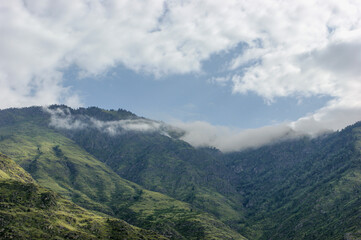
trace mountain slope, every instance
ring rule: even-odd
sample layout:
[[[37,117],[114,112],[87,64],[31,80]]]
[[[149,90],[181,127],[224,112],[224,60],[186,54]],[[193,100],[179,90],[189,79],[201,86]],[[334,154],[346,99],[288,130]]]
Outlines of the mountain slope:
[[[360,152],[361,140],[361,124],[359,123],[333,134],[312,140],[306,138],[280,143],[275,145],[228,155],[230,167],[239,175],[234,179],[234,183],[242,194],[247,196],[243,204],[247,210],[248,214],[244,229],[253,229],[253,233],[243,233],[252,238],[272,239],[343,239],[350,232],[356,232],[360,229],[361,207],[361,156]]]
[[[0,150],[10,156],[31,173],[40,185],[51,189],[59,193],[83,207],[101,212],[123,219],[132,224],[148,229],[156,231],[171,238],[178,239],[243,239],[243,237],[209,214],[203,213],[189,205],[159,193],[148,191],[138,185],[125,180],[120,177],[107,166],[85,151],[74,142],[44,125],[37,124],[38,119],[33,121],[26,121],[22,120],[16,121],[12,120],[10,124],[0,126]],[[40,120],[45,123],[46,119]]]
[[[75,127],[86,123],[88,118],[100,120],[108,119],[100,124],[114,126],[113,131],[117,126],[117,120],[123,121],[129,118],[123,115],[117,116],[117,112],[113,111],[105,112],[99,109],[97,114],[95,108],[75,110],[67,110],[63,106],[62,110],[65,114],[57,115],[53,125],[55,129],[73,140],[87,151],[109,166],[120,176],[138,184],[150,190],[160,192],[189,203],[198,208],[213,214],[223,221],[236,227],[238,221],[244,220],[242,207],[238,204],[243,197],[237,194],[234,188],[229,182],[230,172],[226,167],[223,160],[214,153],[200,149],[195,149],[186,142],[166,136],[170,134],[176,135],[176,131],[164,133],[163,128],[156,131],[121,131],[117,134],[111,134],[105,129],[100,129],[90,124],[89,128]],[[57,113],[58,106],[53,106],[52,110]],[[59,124],[67,120],[68,125]],[[103,113],[103,117],[99,118],[99,113]]]
[[[4,155],[0,153],[0,177],[2,181],[8,180],[12,180],[21,182],[26,183],[35,183],[35,180],[22,168],[12,160],[5,155]]]
[[[159,235],[130,225],[123,221],[108,217],[102,217],[92,213],[64,199],[54,192],[39,186],[23,169],[10,159],[0,153],[0,238],[3,239],[100,239],[167,239]]]
[[[250,239],[359,239],[361,235],[361,122],[341,131],[311,139],[307,137],[275,143],[261,148],[226,154],[210,148],[196,149],[177,138],[182,132],[161,123],[138,117],[124,110],[110,111],[92,107],[74,110],[65,106],[53,106],[45,110],[40,108],[12,109],[0,111],[0,150],[13,158],[25,168],[40,184],[60,193],[83,207],[116,217],[143,228],[153,230],[171,239],[242,239],[241,234]],[[9,178],[9,174],[0,171],[0,177]]]

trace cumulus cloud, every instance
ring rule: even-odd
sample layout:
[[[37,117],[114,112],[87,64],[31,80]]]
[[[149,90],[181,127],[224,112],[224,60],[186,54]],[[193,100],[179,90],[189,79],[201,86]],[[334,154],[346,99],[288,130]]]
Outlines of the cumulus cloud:
[[[245,46],[240,54],[229,61],[227,75],[210,78],[210,82],[222,85],[232,84],[234,93],[254,92],[266,99],[270,103],[278,97],[324,95],[334,97],[325,107],[288,125],[293,129],[297,129],[296,125],[308,128],[311,133],[317,132],[319,128],[338,129],[361,118],[361,103],[359,95],[361,91],[360,67],[361,61],[361,6],[358,0],[330,1],[319,0],[311,1],[247,0],[243,1],[233,0],[219,1],[199,0],[195,1],[155,0],[144,1],[138,0],[107,0],[51,1],[14,0],[0,2],[0,108],[34,105],[41,105],[61,102],[73,106],[79,106],[81,102],[76,94],[63,85],[63,72],[71,66],[77,66],[82,76],[103,74],[107,69],[121,64],[132,70],[145,72],[157,76],[198,72],[202,72],[202,63],[212,55],[225,51],[231,51],[240,43]],[[282,127],[278,131],[284,131]]]
[[[101,74],[111,67],[121,64],[133,70],[147,72],[156,76],[175,73],[188,73],[201,71],[201,62],[207,59],[210,55],[233,47],[244,38],[252,39],[247,32],[249,28],[239,28],[238,24],[242,19],[238,14],[239,5],[237,1],[229,1],[225,4],[221,4],[217,1],[174,1],[152,0],[148,1],[134,0],[117,1],[113,0],[48,1],[14,0],[14,1],[0,1],[0,31],[2,36],[0,40],[0,85],[1,89],[0,107],[8,107],[61,102],[75,106],[81,103],[72,91],[62,85],[62,72],[70,66],[77,66],[80,70],[80,75],[84,76]]]
[[[256,93],[271,104],[277,97],[305,97],[321,95],[327,95],[333,98],[327,105],[315,112],[296,121],[300,125],[304,126],[309,125],[309,129],[312,133],[321,127],[336,130],[361,119],[361,100],[360,96],[361,88],[360,66],[361,62],[361,6],[358,1],[348,1],[282,1],[269,1],[256,13],[244,23],[255,22],[253,33],[257,37],[248,42],[248,46],[243,53],[233,59],[229,63],[229,69],[235,72],[232,79],[234,93],[245,93],[251,91]],[[249,12],[246,7],[245,12]]]

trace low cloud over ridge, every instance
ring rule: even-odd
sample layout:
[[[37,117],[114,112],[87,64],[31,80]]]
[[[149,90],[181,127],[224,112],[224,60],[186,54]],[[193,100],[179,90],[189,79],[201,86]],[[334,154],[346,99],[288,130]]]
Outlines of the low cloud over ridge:
[[[314,137],[343,128],[341,123],[346,120],[341,118],[356,119],[355,121],[348,123],[351,124],[357,121],[358,114],[352,116],[353,109],[348,112],[344,110],[338,114],[339,118],[327,121],[321,118],[326,118],[328,114],[322,115],[314,114],[300,119],[296,121],[267,126],[259,128],[242,130],[223,126],[217,126],[203,121],[187,122],[174,121],[170,124],[143,118],[135,118],[111,121],[104,121],[82,114],[72,114],[68,108],[48,108],[44,107],[43,110],[50,114],[50,126],[57,128],[69,130],[81,130],[89,128],[98,130],[111,136],[117,136],[128,132],[149,133],[159,133],[165,136],[178,138],[187,142],[195,147],[215,147],[224,152],[238,151],[250,148],[255,148],[282,141],[304,137]]]
[[[345,123],[352,124],[360,120],[359,114],[355,113],[353,108],[348,110],[343,108],[330,113],[328,108],[323,115],[322,112],[305,117],[293,122],[288,122],[252,129],[247,129],[243,130],[221,126],[211,125],[210,123],[200,121],[184,123],[185,122],[174,122],[173,125],[185,131],[181,138],[181,139],[196,147],[215,147],[224,152],[240,151],[249,148],[255,148],[270,144],[286,140],[294,139],[302,137],[316,137],[326,133],[329,133],[343,128]],[[333,118],[328,119],[329,114],[333,114]]]
[[[165,124],[165,123],[142,118],[128,119],[112,121],[102,121],[87,115],[72,115],[68,108],[58,108],[50,109],[45,107],[43,110],[50,114],[50,126],[57,128],[69,130],[82,130],[88,128],[96,129],[100,131],[108,134],[112,136],[118,135],[127,132],[131,131],[136,132],[157,132],[162,134],[168,136],[168,132],[176,130],[170,126]]]

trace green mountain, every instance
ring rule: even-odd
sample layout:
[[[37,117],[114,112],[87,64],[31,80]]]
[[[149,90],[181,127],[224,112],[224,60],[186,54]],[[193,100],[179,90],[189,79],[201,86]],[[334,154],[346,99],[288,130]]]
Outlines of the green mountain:
[[[123,179],[108,166],[91,155],[73,141],[54,129],[49,128],[50,116],[40,108],[29,108],[25,109],[12,109],[2,111],[0,133],[0,151],[11,157],[33,176],[40,185],[58,193],[82,207],[125,220],[134,225],[157,232],[172,239],[243,239],[243,237],[211,214],[202,211],[186,203],[153,191],[149,191],[134,183]],[[105,117],[112,115],[102,110],[100,114],[106,113]]]
[[[243,204],[247,210],[247,220],[243,229],[252,229],[253,232],[243,232],[247,237],[259,239],[353,239],[352,236],[360,236],[361,200],[360,194],[361,188],[361,122],[340,131],[329,135],[314,139],[305,138],[297,140],[284,142],[256,149],[227,155],[229,167],[239,176],[232,180],[241,195],[245,196]]]
[[[88,152],[112,168],[119,176],[136,183],[150,190],[160,192],[191,204],[197,208],[211,213],[228,224],[233,224],[244,219],[242,206],[238,204],[242,199],[241,195],[236,194],[235,188],[229,182],[230,172],[225,163],[219,156],[217,151],[211,152],[205,149],[196,149],[187,143],[176,138],[172,138],[160,131],[128,131],[113,135],[94,127],[82,129],[60,128],[56,129],[74,141]],[[81,121],[86,122],[83,116],[91,116],[104,121],[114,121],[127,118],[115,111],[110,111],[107,117],[103,116],[104,110],[93,108],[87,109],[71,110],[72,122]],[[129,116],[134,119],[133,115]]]
[[[361,199],[361,122],[341,131],[311,139],[307,137],[280,142],[264,147],[226,154],[211,148],[195,148],[179,139],[183,132],[163,123],[139,117],[125,110],[104,110],[97,107],[73,109],[66,106],[55,105],[45,109],[38,107],[0,110],[0,151],[10,157],[25,170],[14,164],[12,172],[17,172],[18,184],[30,181],[43,191],[48,191],[71,204],[76,204],[99,216],[134,225],[138,227],[127,226],[146,235],[152,233],[138,228],[150,230],[171,239],[246,239],[293,239],[360,239]],[[0,178],[10,179],[9,171],[0,171]],[[110,228],[104,222],[104,229]],[[104,235],[111,230],[104,230]],[[80,225],[73,229],[81,229]]]
[[[13,161],[4,155],[0,154],[0,238],[3,239],[167,239],[160,235],[132,226],[121,220],[109,217],[100,216],[86,210],[63,198],[54,192],[38,185],[35,180],[18,165]]]

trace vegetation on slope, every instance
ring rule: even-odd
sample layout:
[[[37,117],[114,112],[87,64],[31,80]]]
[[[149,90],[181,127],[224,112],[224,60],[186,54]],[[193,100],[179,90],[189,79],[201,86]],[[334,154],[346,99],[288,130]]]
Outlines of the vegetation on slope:
[[[359,224],[361,201],[361,180],[360,129],[359,124],[347,128],[340,132],[316,139],[304,139],[280,143],[272,146],[266,146],[256,150],[249,150],[244,152],[229,154],[229,165],[239,176],[234,179],[234,183],[238,188],[240,193],[246,196],[243,204],[248,211],[247,222],[242,226],[250,232],[242,232],[247,236],[253,239],[342,239],[349,233],[360,229]]]
[[[220,219],[236,228],[238,222],[244,219],[242,206],[238,204],[242,198],[229,182],[230,172],[226,167],[223,160],[218,157],[220,152],[196,149],[185,142],[166,136],[159,131],[152,132],[128,131],[113,135],[95,128],[77,129],[65,129],[60,127],[55,129],[73,140],[87,151],[112,168],[119,176],[136,183],[150,190],[160,192],[186,202],[197,208],[211,213]],[[81,122],[85,116],[98,119],[98,115],[93,111],[85,110],[79,111],[73,110],[70,115]],[[117,112],[111,113],[109,119]]]
[[[305,138],[277,143],[273,145],[231,154],[223,154],[214,149],[195,149],[185,142],[166,136],[167,132],[159,132],[123,131],[119,134],[110,134],[98,128],[56,128],[54,124],[49,129],[50,115],[38,108],[12,109],[0,112],[0,150],[11,156],[27,170],[43,185],[63,194],[82,206],[120,218],[138,226],[155,231],[173,239],[238,239],[242,237],[227,226],[231,227],[250,239],[356,239],[360,237],[361,200],[360,196],[361,186],[361,122],[341,131],[314,139]],[[70,123],[79,124],[81,120],[120,121],[140,118],[124,110],[110,111],[94,108],[75,110],[60,105],[61,110],[70,113],[73,117]],[[51,106],[55,110],[60,106]],[[209,213],[202,213],[199,209]]]
[[[4,181],[5,180],[13,180],[25,183],[35,183],[35,180],[22,168],[12,160],[5,155],[4,156],[1,152],[0,155],[0,179]]]
[[[10,159],[0,153],[0,238],[3,239],[166,239],[163,236],[132,226],[121,220],[109,217],[101,217],[82,208],[61,197],[53,191],[44,188],[37,185],[30,175],[26,173],[23,169]]]
[[[189,203],[198,208],[206,210],[223,220],[228,219],[238,220],[242,218],[242,209],[236,203],[240,199],[233,194],[235,192],[232,186],[224,179],[220,175],[227,176],[228,171],[217,158],[200,150],[196,150],[188,144],[182,141],[172,139],[157,133],[151,134],[128,133],[117,136],[110,136],[104,133],[90,129],[83,131],[69,131],[68,135],[85,149],[108,165],[118,174],[124,178],[137,183],[148,189],[166,194]],[[235,198],[227,198],[231,196]]]
[[[170,238],[177,239],[243,239],[243,237],[209,214],[203,213],[189,205],[166,196],[162,194],[149,191],[144,189],[138,185],[122,179],[107,166],[89,154],[72,141],[48,128],[29,122],[19,122],[6,126],[0,127],[0,150],[10,156],[28,171],[42,185],[59,193],[83,207],[105,213],[125,220],[140,227],[156,231]]]

